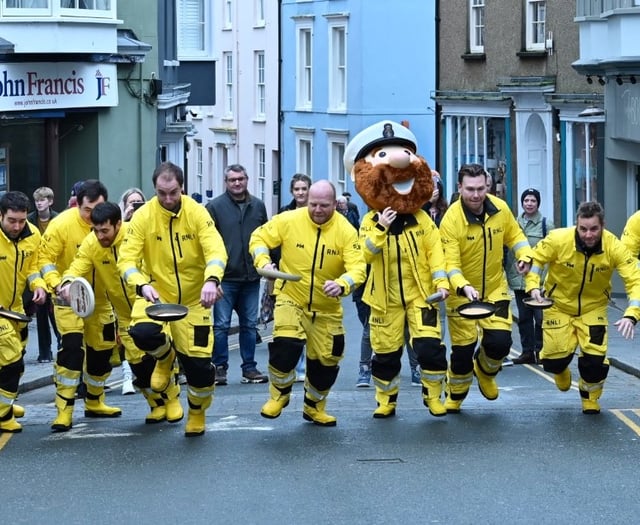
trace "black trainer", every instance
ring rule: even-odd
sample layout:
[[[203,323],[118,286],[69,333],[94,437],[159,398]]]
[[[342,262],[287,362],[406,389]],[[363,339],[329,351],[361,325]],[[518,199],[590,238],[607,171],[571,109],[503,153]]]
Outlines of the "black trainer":
[[[224,366],[221,365],[216,367],[215,374],[215,385],[220,386],[228,385],[227,384],[227,371],[224,367]]]

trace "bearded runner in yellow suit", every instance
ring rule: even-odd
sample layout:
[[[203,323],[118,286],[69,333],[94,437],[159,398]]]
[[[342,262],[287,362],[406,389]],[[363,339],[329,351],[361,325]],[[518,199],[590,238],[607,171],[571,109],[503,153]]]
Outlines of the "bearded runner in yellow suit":
[[[0,198],[0,307],[23,313],[22,293],[27,285],[33,292],[33,299],[36,304],[43,304],[46,299],[46,283],[42,280],[37,264],[37,254],[40,241],[40,234],[37,227],[26,221],[30,203],[28,198],[23,192],[11,191],[3,194]],[[24,409],[14,403],[18,393],[19,380],[24,371],[23,351],[26,344],[28,331],[27,324],[0,317],[0,432],[16,433],[22,431],[22,426],[14,418],[24,416]]]
[[[576,212],[576,226],[554,230],[537,244],[533,251],[533,265],[525,281],[529,294],[539,300],[542,287],[540,280],[546,265],[549,269],[544,282],[545,294],[554,300],[553,305],[545,311],[543,321],[543,346],[540,356],[544,369],[553,373],[556,385],[560,391],[568,391],[571,386],[571,373],[568,367],[577,347],[581,347],[578,364],[580,378],[578,384],[584,414],[596,414],[600,412],[599,400],[609,369],[609,362],[607,358],[608,332],[607,312],[613,271],[617,270],[624,283],[629,300],[629,304],[622,317],[614,324],[626,339],[633,337],[635,324],[640,318],[640,272],[637,259],[615,235],[604,229],[604,210],[598,202],[583,202]]]
[[[510,307],[511,298],[503,266],[504,246],[514,250],[518,272],[523,274],[529,270],[532,252],[527,239],[506,202],[487,193],[487,176],[483,166],[476,164],[464,164],[458,172],[458,189],[461,198],[449,207],[439,226],[443,245],[448,276],[454,293],[447,298],[447,318],[452,346],[447,381],[445,407],[448,413],[458,413],[472,383],[475,373],[480,391],[486,399],[495,400],[499,394],[495,377],[501,369],[503,359],[508,355],[512,342],[512,319]],[[482,319],[465,319],[457,312],[457,308],[471,300],[480,300],[494,303],[498,309],[490,317]],[[480,346],[476,352],[479,331],[482,333]]]
[[[344,216],[336,212],[336,194],[334,186],[328,181],[322,180],[310,186],[308,206],[274,216],[271,220],[253,232],[248,246],[256,268],[275,268],[270,256],[270,250],[281,246],[281,270],[302,276],[299,281],[276,281],[273,340],[269,345],[270,399],[262,406],[261,415],[267,418],[277,418],[288,404],[293,384],[296,378],[295,367],[306,343],[307,355],[303,418],[319,426],[336,426],[336,418],[325,411],[327,396],[337,377],[344,350],[344,332],[341,297],[350,293],[365,280],[366,264],[358,242],[357,232]]]
[[[117,269],[117,262],[121,245],[125,231],[122,227],[121,210],[119,206],[111,202],[104,202],[96,206],[91,213],[93,232],[85,237],[73,261],[63,276],[62,296],[68,299],[68,287],[63,283],[71,283],[74,278],[95,275],[95,280],[105,289],[109,302],[115,310],[120,341],[125,350],[125,358],[129,362],[136,377],[135,384],[144,395],[152,410],[144,420],[149,424],[156,423],[166,420],[171,423],[180,421],[183,417],[183,410],[179,400],[180,387],[177,382],[177,369],[169,385],[163,392],[157,393],[150,389],[150,379],[155,363],[153,358],[136,347],[128,331],[131,320],[131,311],[136,298],[135,287],[126,285],[122,280]]]
[[[224,274],[227,258],[227,254],[223,241],[206,209],[191,198],[183,194],[184,175],[182,169],[170,162],[164,162],[154,171],[153,180],[156,196],[135,212],[128,226],[120,251],[118,269],[127,284],[135,287],[138,297],[133,307],[129,332],[136,346],[157,359],[150,383],[151,389],[156,392],[164,392],[170,384],[176,355],[182,366],[187,380],[188,414],[185,430],[186,437],[203,435],[205,431],[205,412],[213,400],[215,372],[211,359],[213,347],[212,317],[211,308],[218,296],[218,286]],[[153,321],[145,313],[146,306],[158,300],[167,303],[178,303],[188,307],[189,313],[184,319],[168,323]]]
[[[51,425],[54,432],[68,431],[72,427],[73,411],[76,391],[79,384],[86,352],[86,381],[85,417],[116,417],[121,415],[121,409],[104,404],[104,386],[112,368],[109,360],[116,343],[114,312],[106,299],[104,290],[93,283],[97,307],[92,315],[84,319],[78,317],[66,303],[54,298],[54,312],[57,326],[62,336],[62,348],[56,356],[54,380],[56,387],[56,400],[57,416]],[[59,297],[63,273],[70,265],[84,239],[91,231],[90,213],[98,204],[108,199],[108,190],[99,180],[88,180],[83,182],[77,194],[78,207],[68,209],[62,212],[52,221],[43,235],[38,260],[41,273],[49,288]]]

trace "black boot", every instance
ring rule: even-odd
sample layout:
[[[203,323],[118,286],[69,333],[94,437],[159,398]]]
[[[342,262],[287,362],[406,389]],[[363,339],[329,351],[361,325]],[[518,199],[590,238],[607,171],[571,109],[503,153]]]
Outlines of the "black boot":
[[[512,360],[513,364],[536,364],[537,360],[536,361],[536,356],[534,352],[522,352],[522,354],[518,357]]]

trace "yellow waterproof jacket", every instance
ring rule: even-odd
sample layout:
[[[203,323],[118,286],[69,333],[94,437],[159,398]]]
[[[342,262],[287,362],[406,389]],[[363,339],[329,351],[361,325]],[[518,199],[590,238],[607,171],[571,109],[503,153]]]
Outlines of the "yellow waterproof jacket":
[[[253,257],[255,267],[260,268],[271,262],[270,250],[281,246],[280,270],[303,276],[300,281],[287,281],[277,280],[274,287],[274,294],[285,293],[301,307],[310,312],[320,311],[327,313],[341,312],[341,303],[339,299],[326,296],[322,289],[326,280],[333,280],[344,289],[344,296],[350,293],[365,280],[366,264],[358,242],[357,232],[344,216],[335,212],[327,222],[321,225],[314,223],[309,216],[308,209],[304,207],[277,215],[253,232],[250,239],[249,250]]]
[[[366,262],[371,265],[363,293],[363,302],[379,310],[386,311],[388,304],[407,304],[420,296],[424,299],[441,288],[449,289],[449,283],[446,272],[444,256],[438,228],[430,217],[422,209],[412,215],[404,216],[405,226],[398,235],[391,234],[388,229],[378,223],[379,212],[371,210],[363,218],[360,228],[360,241]]]
[[[628,218],[624,228],[620,239],[629,250],[634,257],[640,258],[640,211],[637,211]]]
[[[534,260],[531,271],[526,275],[526,291],[541,287],[540,278],[545,264],[550,265],[544,283],[546,295],[554,300],[554,307],[569,315],[578,316],[604,306],[609,302],[611,289],[611,278],[614,270],[617,270],[624,283],[629,300],[629,305],[624,315],[640,320],[640,272],[638,261],[617,237],[607,230],[603,230],[601,245],[591,254],[586,253],[577,241],[576,227],[568,227],[551,231],[548,235],[537,244],[533,251]]]
[[[467,302],[467,298],[456,295],[460,289],[467,285],[473,286],[480,294],[479,299],[491,301],[503,300],[509,294],[507,282],[503,268],[504,246],[515,251],[516,260],[531,261],[532,251],[527,239],[506,202],[492,195],[487,195],[484,206],[484,215],[481,220],[464,208],[461,199],[450,206],[440,223],[440,232],[444,249],[447,273],[454,292],[447,303],[453,308],[460,303]]]
[[[0,228],[0,307],[20,312],[24,312],[22,297],[23,291],[27,285],[32,292],[38,287],[46,289],[46,284],[42,278],[38,268],[38,251],[41,239],[38,228],[32,224],[27,222],[23,230],[17,239],[13,240],[7,237]]]
[[[120,319],[130,318],[132,308],[136,295],[134,286],[127,286],[121,278],[117,268],[118,253],[125,234],[125,225],[119,230],[113,243],[110,247],[104,248],[93,233],[86,236],[69,268],[63,273],[63,282],[78,277],[83,277],[92,282],[94,287],[105,291],[107,295],[96,296],[96,301],[107,300],[112,305]]]
[[[42,237],[38,258],[38,264],[40,271],[50,290],[53,291],[61,282],[63,273],[70,265],[84,239],[91,231],[92,226],[84,221],[80,215],[79,210],[76,206],[62,212],[52,220]]]
[[[200,300],[201,289],[207,279],[212,278],[222,281],[227,258],[227,253],[222,239],[205,207],[186,195],[182,195],[180,210],[176,213],[169,211],[162,207],[156,196],[138,209],[126,226],[127,230],[120,249],[120,258],[117,265],[118,270],[127,284],[134,287],[150,283],[160,294],[163,301],[188,305],[197,304]]]

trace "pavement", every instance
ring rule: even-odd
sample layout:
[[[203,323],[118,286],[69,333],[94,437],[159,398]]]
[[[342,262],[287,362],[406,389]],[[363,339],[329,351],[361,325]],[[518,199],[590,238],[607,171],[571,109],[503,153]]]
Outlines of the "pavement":
[[[608,353],[610,365],[636,377],[640,378],[640,327],[636,328],[635,338],[631,340],[625,340],[618,332],[612,324],[622,316],[621,312],[609,307],[609,319],[610,323]],[[21,381],[19,390],[21,393],[47,386],[52,384],[53,363],[37,363],[38,354],[36,326],[35,320],[29,324],[29,339],[25,359],[25,371]],[[514,322],[513,337],[513,349],[516,354],[520,353],[519,337],[517,333],[517,326]],[[237,330],[232,330],[230,336],[230,350],[237,349]],[[121,367],[116,367],[112,373],[111,380],[117,383],[121,376]],[[259,330],[263,337],[270,335],[271,325],[265,330]],[[623,300],[618,300],[619,306],[624,304]],[[349,309],[352,305],[345,305]]]

